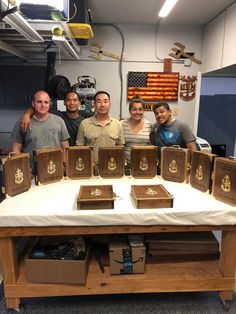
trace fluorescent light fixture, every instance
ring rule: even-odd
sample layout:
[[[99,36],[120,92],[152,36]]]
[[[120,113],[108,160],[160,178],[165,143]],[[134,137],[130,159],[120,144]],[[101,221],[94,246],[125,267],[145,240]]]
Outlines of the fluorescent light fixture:
[[[16,0],[16,4],[23,15],[32,20],[43,20],[68,21],[69,17],[69,0]]]
[[[44,40],[37,31],[33,29],[27,21],[17,12],[13,13],[11,13],[5,16],[3,19],[5,22],[31,42],[43,42]],[[8,1],[6,0],[1,0],[2,10],[6,11],[12,7],[10,4],[8,7]]]
[[[19,57],[23,59],[27,59],[26,55],[21,51],[11,46],[0,40],[0,49],[1,49],[9,53]]]
[[[64,36],[53,36],[52,39],[58,47],[62,49],[66,54],[75,59],[79,60],[79,56],[78,53],[70,44],[66,39]]]
[[[178,0],[166,0],[161,9],[159,13],[159,17],[166,17],[170,12],[173,8]]]

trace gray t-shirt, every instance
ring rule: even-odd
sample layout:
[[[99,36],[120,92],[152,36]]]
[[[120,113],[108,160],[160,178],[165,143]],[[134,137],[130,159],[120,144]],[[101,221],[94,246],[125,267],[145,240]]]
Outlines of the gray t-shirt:
[[[177,120],[174,120],[171,124],[167,126],[163,126],[157,123],[153,126],[153,130],[150,137],[151,143],[159,148],[158,151],[158,156],[159,164],[157,168],[157,174],[160,174],[161,154],[161,147],[166,146],[170,146],[177,145],[181,147],[182,148],[187,148],[187,144],[196,140],[196,139],[192,131],[189,126],[185,123],[181,122]]]
[[[168,146],[178,145],[183,148],[186,148],[188,143],[195,141],[196,139],[192,131],[189,126],[185,123],[181,122],[177,120],[174,120],[171,124],[167,126],[163,126],[156,123],[153,128],[153,135],[154,142],[153,144],[159,147]]]
[[[55,148],[56,147],[61,147],[61,142],[69,139],[69,134],[67,130],[66,126],[62,118],[50,113],[47,119],[43,121],[39,121],[33,118],[32,117],[31,124],[31,128],[25,132],[21,132],[19,124],[20,124],[20,118],[16,123],[13,130],[12,135],[12,141],[18,143],[22,144],[22,151],[30,154],[31,155],[34,150],[49,147]]]

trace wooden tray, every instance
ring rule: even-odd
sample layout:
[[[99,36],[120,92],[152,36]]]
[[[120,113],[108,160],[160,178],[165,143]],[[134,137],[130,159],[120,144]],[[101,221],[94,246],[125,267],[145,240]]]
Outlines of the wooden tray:
[[[80,188],[77,200],[77,208],[80,209],[113,209],[114,207],[114,202],[115,196],[113,192],[113,188],[112,185],[105,185],[101,186],[97,185],[87,186],[81,185]]]
[[[157,172],[157,147],[155,146],[134,146],[132,147],[131,148],[131,175],[135,178],[152,178],[156,176]]]
[[[188,182],[188,178],[190,170],[190,153],[189,149],[170,147],[163,147],[161,150],[161,175],[163,179],[180,183],[184,182]]]
[[[114,146],[112,147],[100,147],[98,151],[98,153],[99,175],[104,178],[119,178],[123,176],[124,176],[125,164],[125,156],[124,147],[122,146]]]
[[[191,161],[190,180],[190,184],[195,188],[203,192],[211,191],[212,185],[212,174],[214,163],[214,158],[218,155],[210,154],[205,152],[195,151],[197,152],[192,152]]]
[[[232,160],[227,158],[217,157],[216,156],[214,164],[213,187],[213,192],[212,192],[215,198],[226,203],[231,205],[234,206],[236,205],[236,160]]]
[[[18,155],[14,155],[0,159],[0,173],[1,191],[2,197],[13,196],[24,192],[29,190],[31,186],[31,174],[29,158],[29,153],[22,153]]]
[[[56,148],[54,149],[42,149],[34,151],[34,157],[35,169],[36,173],[35,176],[35,180],[36,184],[46,184],[54,182],[59,181],[63,178],[64,173],[63,160],[63,153],[61,148]]]
[[[163,185],[159,184],[157,185],[131,185],[131,197],[133,201],[136,208],[172,208],[173,206],[173,196],[171,196],[169,192],[165,189]]]
[[[89,178],[92,176],[92,163],[91,148],[87,146],[80,146],[76,147],[69,147],[66,151],[66,173],[68,177],[68,178],[72,179]]]

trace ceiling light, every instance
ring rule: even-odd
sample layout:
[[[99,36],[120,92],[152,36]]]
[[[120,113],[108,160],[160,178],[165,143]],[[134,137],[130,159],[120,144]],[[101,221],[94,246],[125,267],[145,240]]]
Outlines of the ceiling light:
[[[27,39],[32,42],[42,42],[44,41],[42,37],[37,31],[33,29],[27,21],[17,12],[13,13],[11,13],[7,15],[2,19],[13,28]],[[2,9],[3,11],[7,11],[9,8],[10,10],[12,6],[8,5],[8,1],[7,0],[3,0],[1,1]]]
[[[26,59],[27,58],[25,54],[19,50],[11,46],[0,40],[0,49],[1,49],[9,53],[19,57],[23,59]]]
[[[161,9],[159,13],[159,17],[166,17],[170,12],[173,8],[178,0],[166,0]]]
[[[62,49],[66,54],[75,59],[79,60],[79,56],[78,53],[70,44],[66,39],[64,36],[53,36],[52,39],[58,47]]]

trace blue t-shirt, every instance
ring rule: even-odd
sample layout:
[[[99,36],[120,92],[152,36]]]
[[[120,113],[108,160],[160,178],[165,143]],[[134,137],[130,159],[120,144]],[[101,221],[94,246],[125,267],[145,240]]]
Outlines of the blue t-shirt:
[[[183,148],[186,148],[188,143],[195,141],[196,139],[194,135],[189,126],[185,123],[178,121],[179,120],[174,120],[171,124],[167,126],[163,126],[156,123],[154,126],[153,133],[154,137],[153,135],[154,142],[153,144],[159,147],[177,145]]]

